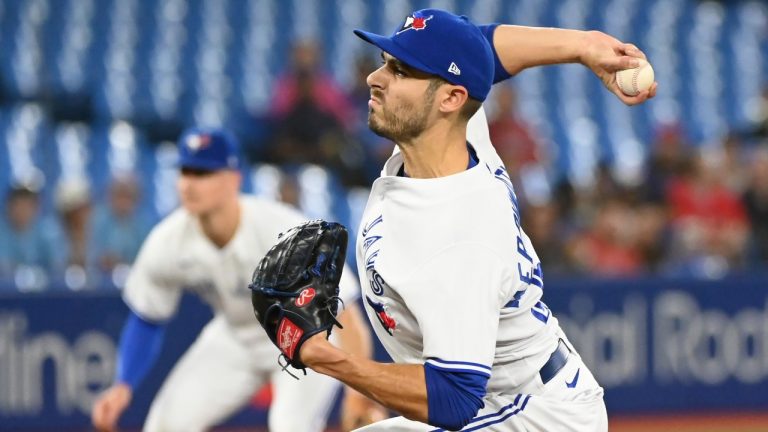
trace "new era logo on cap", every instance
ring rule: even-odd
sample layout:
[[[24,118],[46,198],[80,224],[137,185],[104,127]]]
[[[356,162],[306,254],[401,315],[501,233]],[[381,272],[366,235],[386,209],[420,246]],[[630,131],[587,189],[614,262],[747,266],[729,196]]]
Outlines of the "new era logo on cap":
[[[449,67],[448,70],[448,72],[458,76],[461,75],[461,71],[456,64],[457,63],[452,62]]]

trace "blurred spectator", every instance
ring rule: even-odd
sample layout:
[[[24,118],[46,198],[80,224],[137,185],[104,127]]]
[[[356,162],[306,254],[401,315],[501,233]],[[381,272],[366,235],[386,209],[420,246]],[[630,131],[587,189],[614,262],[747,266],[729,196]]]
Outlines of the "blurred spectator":
[[[650,202],[642,202],[632,209],[634,217],[631,222],[636,242],[636,248],[641,257],[644,267],[648,270],[654,272],[658,271],[666,258],[666,252],[668,248],[668,239],[669,229],[667,212],[665,207],[656,203]]]
[[[277,79],[271,106],[273,118],[284,118],[301,103],[309,103],[319,111],[333,118],[335,122],[346,127],[351,127],[354,122],[353,110],[343,92],[333,78],[323,70],[320,61],[320,50],[314,41],[304,40],[295,43],[292,50],[290,67]]]
[[[119,265],[130,265],[137,254],[142,243],[152,226],[152,222],[138,213],[137,208],[139,195],[138,186],[134,178],[129,177],[115,178],[110,187],[108,205],[95,206],[92,225],[93,251],[93,256],[97,257],[97,265],[99,270],[106,273],[110,273]]]
[[[275,117],[275,134],[270,153],[272,159],[279,163],[309,163],[329,165],[337,143],[344,139],[344,132],[342,126],[331,113],[325,111],[312,99],[312,90],[314,77],[308,72],[302,72],[296,75],[297,83],[296,103],[289,110],[279,117]]]
[[[311,163],[333,168],[340,174],[345,184],[360,184],[365,182],[360,176],[363,160],[362,149],[349,137],[354,121],[354,113],[344,93],[330,77],[322,72],[319,63],[319,50],[313,42],[299,42],[294,46],[292,67],[279,79],[272,104],[273,108],[274,135],[268,155],[274,162],[285,164]]]
[[[522,167],[532,164],[546,164],[546,157],[539,139],[534,129],[517,113],[517,96],[515,88],[507,83],[496,85],[493,90],[496,109],[493,117],[489,119],[489,131],[491,140],[508,171],[513,179],[519,176]]]
[[[39,195],[37,191],[25,186],[17,186],[10,188],[6,196],[5,217],[0,222],[0,278],[14,278],[20,289],[36,289],[41,288],[48,282],[45,273],[59,267],[60,263],[56,251],[58,247],[55,223],[40,216]]]
[[[665,203],[667,190],[669,182],[681,176],[689,167],[691,162],[690,155],[690,146],[684,135],[680,124],[662,126],[657,132],[652,148],[652,152],[648,163],[643,195],[645,200],[661,204]]]
[[[568,256],[578,269],[589,274],[601,276],[630,276],[640,273],[643,269],[643,259],[637,248],[637,232],[635,226],[636,217],[631,207],[623,200],[619,198],[607,198],[599,207],[591,227],[584,233],[575,237],[567,247]]]
[[[610,164],[605,161],[601,161],[597,166],[595,170],[595,179],[591,193],[595,199],[599,202],[607,198],[616,197],[620,196],[629,202],[633,202],[637,200],[632,190],[625,187],[618,181]]]
[[[768,138],[768,85],[764,85],[761,97],[758,102],[757,111],[754,121],[754,128],[753,132],[756,137],[761,138]]]
[[[750,170],[751,175],[747,189],[743,197],[743,201],[747,211],[748,216],[751,222],[753,231],[750,239],[751,243],[752,256],[758,265],[764,265],[768,264],[768,145],[764,144],[755,151],[753,155]]]
[[[549,275],[555,274],[560,275],[570,273],[574,270],[565,253],[562,240],[568,238],[570,234],[567,229],[567,225],[560,210],[562,206],[556,202],[551,201],[537,205],[526,206],[523,220],[524,230],[528,235],[541,262]]]
[[[723,161],[715,152],[699,153],[694,160],[690,170],[683,176],[670,182],[667,194],[667,204],[670,210],[672,234],[672,258],[670,270],[674,272],[691,273],[698,276],[717,276],[730,269],[743,263],[747,235],[749,226],[745,209],[738,196],[726,186],[726,180],[723,176]]]
[[[745,191],[748,181],[748,171],[744,169],[746,162],[746,153],[742,139],[737,133],[728,133],[723,141],[722,146],[723,157],[722,175],[724,179],[724,184],[733,192],[740,195]]]
[[[634,202],[629,190],[620,185],[613,173],[609,164],[602,160],[595,168],[594,173],[594,180],[591,187],[582,187],[574,189],[574,210],[573,216],[575,225],[584,229],[589,229],[603,205],[607,200],[619,198],[626,200],[628,205]]]
[[[90,187],[85,179],[77,178],[72,178],[60,181],[55,192],[55,203],[60,219],[63,231],[63,244],[58,246],[63,252],[66,269],[64,274],[65,282],[69,288],[78,289],[83,288],[87,282],[87,275],[93,266],[93,251],[91,245],[90,229],[91,213],[91,198]]]

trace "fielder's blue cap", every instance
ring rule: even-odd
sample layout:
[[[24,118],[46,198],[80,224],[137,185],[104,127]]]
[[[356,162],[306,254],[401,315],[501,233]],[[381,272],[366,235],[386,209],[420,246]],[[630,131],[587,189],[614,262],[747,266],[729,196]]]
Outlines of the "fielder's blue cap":
[[[460,16],[438,9],[425,9],[414,12],[406,18],[403,24],[389,37],[384,36],[356,29],[353,33],[408,65],[423,72],[439,76],[451,83],[465,87],[470,96],[480,101],[484,101],[493,83],[494,71],[494,56],[490,44],[477,26],[470,22],[466,16]]]
[[[240,147],[237,138],[227,130],[216,128],[196,128],[186,129],[181,136],[178,143],[180,168],[188,168],[211,171],[215,171],[227,169],[235,170],[240,168]]]

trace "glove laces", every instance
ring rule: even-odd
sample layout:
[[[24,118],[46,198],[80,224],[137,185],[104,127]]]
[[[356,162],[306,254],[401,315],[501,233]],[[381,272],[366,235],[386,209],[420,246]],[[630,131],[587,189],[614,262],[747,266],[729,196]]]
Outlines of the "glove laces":
[[[277,361],[282,371],[287,373],[296,380],[300,380],[300,378],[295,375],[288,369],[290,365],[290,360],[284,353],[280,353]],[[298,370],[301,370],[305,376],[307,375],[306,368],[302,368]]]

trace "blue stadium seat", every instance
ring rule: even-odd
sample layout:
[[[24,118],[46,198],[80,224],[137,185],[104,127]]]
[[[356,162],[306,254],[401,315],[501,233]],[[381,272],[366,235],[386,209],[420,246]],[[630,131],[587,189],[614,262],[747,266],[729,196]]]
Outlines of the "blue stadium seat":
[[[88,153],[87,173],[102,190],[110,174],[110,132],[114,120],[127,120],[136,125],[136,169],[145,185],[144,206],[158,216],[174,207],[172,147],[151,141],[170,138],[176,130],[169,130],[162,139],[140,129],[150,124],[189,126],[196,123],[220,124],[236,131],[256,156],[269,129],[257,119],[268,111],[275,79],[288,66],[291,44],[300,37],[312,37],[324,46],[324,65],[343,86],[350,83],[355,58],[368,48],[351,35],[351,28],[362,27],[388,34],[409,10],[441,4],[432,1],[330,0],[323,2],[264,0],[60,0],[7,0],[0,3],[0,169],[0,187],[7,187],[15,170],[9,149],[18,149],[17,136],[31,136],[34,144],[28,147],[29,159],[46,177],[46,194],[61,172],[57,133],[68,130],[59,113],[18,103],[80,93],[92,101],[93,118],[82,115],[90,137],[84,146]],[[768,7],[760,1],[720,2],[642,0],[455,0],[446,4],[480,22],[508,22],[529,25],[599,28],[642,46],[654,64],[661,91],[654,103],[632,108],[622,106],[590,72],[572,64],[524,72],[510,82],[519,89],[522,115],[537,127],[542,138],[555,147],[554,177],[583,172],[604,159],[620,169],[634,169],[646,158],[658,124],[680,121],[696,143],[715,140],[728,128],[739,130],[749,126],[768,66],[768,41],[761,35],[768,22]],[[328,215],[354,223],[355,210],[350,208],[350,192],[340,187],[332,172],[308,168],[303,175],[327,180],[320,190],[310,182],[303,185],[329,200],[326,207],[312,205],[307,211],[317,216]],[[247,175],[246,189],[259,191],[258,176]],[[20,127],[31,118],[35,125]]]

